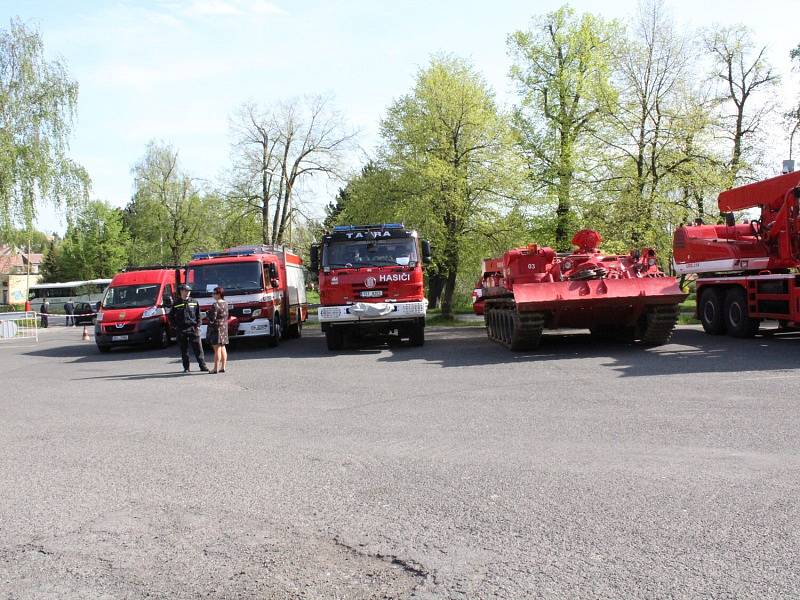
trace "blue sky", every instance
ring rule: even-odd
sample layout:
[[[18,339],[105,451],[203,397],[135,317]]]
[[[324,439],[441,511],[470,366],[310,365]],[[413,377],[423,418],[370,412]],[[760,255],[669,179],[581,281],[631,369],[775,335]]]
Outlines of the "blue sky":
[[[225,167],[229,156],[228,117],[244,101],[268,102],[315,93],[331,94],[352,126],[361,130],[360,145],[369,153],[377,141],[377,124],[389,102],[410,89],[416,71],[435,52],[445,51],[470,58],[491,84],[502,104],[513,102],[513,92],[507,78],[509,63],[504,40],[509,32],[527,26],[531,17],[557,8],[562,2],[555,0],[518,1],[428,0],[359,0],[332,2],[308,0],[230,0],[72,1],[0,0],[0,18],[5,24],[14,15],[40,28],[48,55],[62,57],[80,84],[79,115],[72,146],[73,157],[88,169],[93,181],[93,196],[121,206],[129,200],[132,188],[131,167],[143,153],[147,141],[154,138],[172,142],[180,151],[183,164],[194,176],[214,181]],[[770,58],[780,71],[789,74],[788,51],[799,43],[800,0],[771,0],[755,4],[752,0],[667,0],[667,6],[680,26],[692,28],[718,23],[746,23],[754,29],[757,39],[769,45]],[[609,18],[627,19],[636,11],[636,0],[575,0],[569,4],[580,11],[593,11]],[[39,225],[48,230],[63,230],[63,220],[50,209],[40,214]],[[320,206],[335,187],[317,191]]]

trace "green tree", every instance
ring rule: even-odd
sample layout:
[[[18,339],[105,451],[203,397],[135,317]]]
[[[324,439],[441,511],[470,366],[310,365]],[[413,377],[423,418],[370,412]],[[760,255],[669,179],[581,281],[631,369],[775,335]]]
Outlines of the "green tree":
[[[48,243],[44,253],[43,261],[41,267],[42,281],[48,283],[63,282],[67,280],[65,276],[64,266],[61,248],[61,240],[55,238]]]
[[[135,190],[133,198],[125,210],[125,221],[133,241],[130,259],[132,263],[182,264],[193,251],[204,249],[209,233],[216,226],[216,222],[209,220],[209,212],[193,180],[180,166],[177,150],[167,144],[151,141],[148,145],[144,156],[133,168]],[[220,215],[212,214],[215,219]]]
[[[23,250],[27,252],[29,247],[31,252],[38,253],[44,253],[48,246],[48,236],[43,232],[30,228],[20,229],[12,228],[4,231],[0,230],[0,244],[7,244]]]
[[[57,267],[48,273],[48,277],[55,275],[71,280],[81,280],[113,276],[126,265],[130,240],[130,236],[124,227],[122,211],[102,201],[90,201],[68,227],[63,243],[59,249],[60,256],[56,255],[54,262],[60,263],[60,271]]]
[[[38,32],[27,27],[17,19],[11,21],[9,28],[0,30],[0,226],[8,227],[15,222],[30,227],[40,206],[49,203],[57,207],[76,208],[88,198],[89,178],[85,170],[68,157],[68,142],[72,129],[77,104],[78,86],[70,77],[64,64],[58,60],[48,61],[44,55],[42,38]]]
[[[406,221],[432,240],[438,255],[437,264],[444,281],[442,300],[442,315],[452,317],[453,299],[464,249],[472,237],[490,235],[494,223],[517,202],[521,169],[512,148],[512,137],[507,118],[499,111],[490,87],[468,62],[457,58],[444,56],[432,59],[429,65],[419,72],[413,91],[392,103],[381,125],[383,162],[391,171],[395,189],[405,196],[399,214],[410,215]]]
[[[515,123],[520,139],[521,149],[529,166],[529,176],[536,192],[543,190],[548,198],[556,198],[555,244],[558,250],[568,250],[577,219],[574,208],[577,183],[581,174],[588,172],[589,146],[593,129],[602,116],[609,113],[616,94],[610,82],[614,44],[619,37],[617,25],[590,14],[576,15],[572,9],[563,7],[535,21],[533,28],[511,34],[508,40],[509,50],[514,62],[510,76],[518,87],[520,102],[515,111]]]

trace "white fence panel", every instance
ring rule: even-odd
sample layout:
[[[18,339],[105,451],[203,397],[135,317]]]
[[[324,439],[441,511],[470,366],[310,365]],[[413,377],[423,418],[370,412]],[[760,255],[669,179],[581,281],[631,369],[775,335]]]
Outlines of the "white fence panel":
[[[0,313],[0,343],[10,340],[31,339],[38,341],[38,314],[32,311],[18,312]]]

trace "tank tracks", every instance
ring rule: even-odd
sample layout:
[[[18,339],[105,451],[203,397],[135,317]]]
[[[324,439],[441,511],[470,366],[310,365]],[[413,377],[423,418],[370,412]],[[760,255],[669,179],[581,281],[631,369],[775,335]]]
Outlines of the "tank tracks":
[[[485,319],[487,334],[490,340],[497,342],[512,350],[533,350],[538,347],[544,327],[545,317],[544,313],[526,312],[522,313],[518,312],[515,303],[510,300],[505,301],[488,301],[486,306]]]
[[[513,300],[502,301],[488,301],[486,305],[485,322],[489,339],[499,343],[512,350],[535,350],[539,345],[545,323],[545,314],[534,312],[519,313]],[[642,346],[659,346],[669,342],[679,317],[679,305],[657,305],[648,308],[635,327],[625,328],[613,332],[604,328],[599,330],[606,334],[605,338],[631,342],[638,340]]]
[[[657,305],[649,308],[640,320],[638,337],[641,344],[648,346],[656,346],[668,343],[671,337],[679,317],[679,305]]]

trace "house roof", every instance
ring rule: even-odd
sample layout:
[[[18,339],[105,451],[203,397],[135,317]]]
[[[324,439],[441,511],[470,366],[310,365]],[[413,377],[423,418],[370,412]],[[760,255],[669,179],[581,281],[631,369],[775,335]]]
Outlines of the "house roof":
[[[9,253],[3,252],[4,248],[0,248],[0,274],[7,274],[17,270],[26,270],[29,262],[32,266],[41,264],[43,260],[43,254],[39,253]]]

